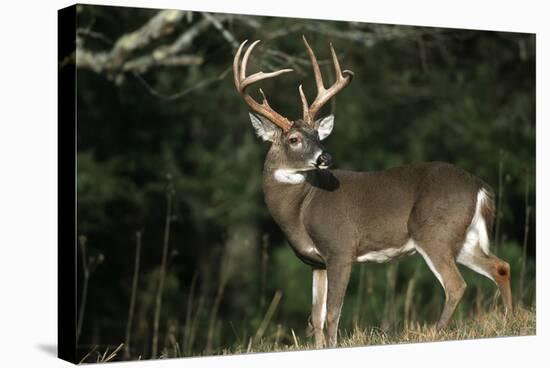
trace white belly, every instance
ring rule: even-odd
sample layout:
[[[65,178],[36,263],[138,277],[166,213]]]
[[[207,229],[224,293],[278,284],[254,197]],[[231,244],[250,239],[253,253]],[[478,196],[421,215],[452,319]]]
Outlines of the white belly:
[[[407,254],[408,255],[414,254],[416,251],[416,247],[414,241],[410,238],[403,246],[396,248],[389,248],[377,251],[368,252],[362,255],[357,257],[357,262],[374,262],[381,263],[389,261],[394,258]]]

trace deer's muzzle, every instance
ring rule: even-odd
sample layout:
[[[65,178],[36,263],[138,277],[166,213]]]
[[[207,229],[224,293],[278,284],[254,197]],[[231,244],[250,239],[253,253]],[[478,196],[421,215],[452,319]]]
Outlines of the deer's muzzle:
[[[317,168],[322,168],[320,169],[328,168],[332,163],[332,157],[328,152],[324,151],[318,156],[316,164]]]

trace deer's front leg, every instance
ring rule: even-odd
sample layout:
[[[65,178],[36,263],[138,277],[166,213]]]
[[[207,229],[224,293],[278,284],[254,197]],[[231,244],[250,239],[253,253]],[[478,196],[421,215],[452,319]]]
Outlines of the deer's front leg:
[[[327,310],[327,273],[326,269],[313,269],[312,296],[312,309],[311,322],[314,335],[316,348],[322,348],[324,344],[324,338],[323,331]]]
[[[328,286],[327,293],[327,339],[329,347],[334,347],[337,343],[338,324],[343,303],[351,271],[351,262],[347,261],[341,261],[339,262],[329,262],[327,265],[327,282]]]

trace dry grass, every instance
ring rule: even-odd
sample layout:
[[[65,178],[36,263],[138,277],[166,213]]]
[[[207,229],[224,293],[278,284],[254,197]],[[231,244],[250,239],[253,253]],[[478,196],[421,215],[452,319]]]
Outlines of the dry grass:
[[[501,310],[494,310],[463,321],[456,321],[443,331],[436,331],[433,325],[415,323],[400,331],[394,333],[386,332],[378,328],[356,329],[348,332],[342,331],[339,340],[339,347],[346,347],[425,342],[472,339],[495,337],[535,335],[536,331],[536,318],[535,309],[527,309],[518,306],[511,316],[505,316]],[[256,344],[245,346],[239,346],[233,349],[224,349],[219,354],[236,354],[254,352],[264,352],[298,350],[314,349],[313,341],[302,342],[298,341],[291,345],[279,344],[263,340]]]
[[[512,315],[506,316],[499,307],[464,320],[455,320],[445,331],[436,331],[433,325],[412,323],[404,329],[394,332],[387,332],[377,327],[372,327],[364,329],[357,328],[351,331],[340,331],[339,347],[352,347],[374,345],[412,343],[486,338],[495,337],[535,335],[536,331],[536,315],[534,307],[530,308],[517,307]],[[312,338],[302,342],[290,328],[285,339],[281,339],[281,325],[272,336],[265,336],[259,339],[250,338],[245,344],[206,353],[206,349],[202,354],[192,354],[193,356],[217,354],[221,355],[268,352],[306,350],[315,349]],[[119,360],[117,354],[124,344],[120,344],[117,348],[112,351],[107,350],[102,354],[93,349],[79,363],[85,363],[106,362]],[[192,355],[181,353],[179,349],[173,354],[166,351],[157,358],[173,358]],[[141,359],[140,355],[137,359]]]

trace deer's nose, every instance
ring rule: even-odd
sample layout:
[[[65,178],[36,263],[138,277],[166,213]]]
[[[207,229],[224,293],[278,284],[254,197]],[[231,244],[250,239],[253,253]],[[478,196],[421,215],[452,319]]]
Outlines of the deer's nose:
[[[332,163],[332,157],[328,152],[324,151],[318,156],[317,161],[317,165],[320,166],[330,166]]]

